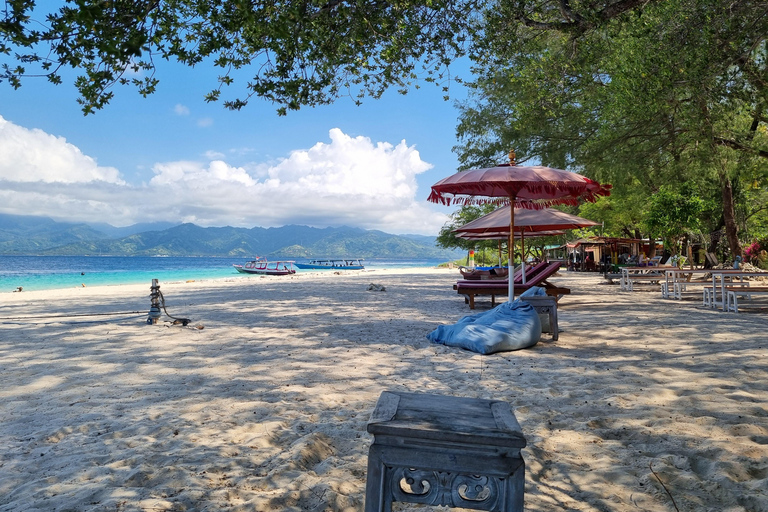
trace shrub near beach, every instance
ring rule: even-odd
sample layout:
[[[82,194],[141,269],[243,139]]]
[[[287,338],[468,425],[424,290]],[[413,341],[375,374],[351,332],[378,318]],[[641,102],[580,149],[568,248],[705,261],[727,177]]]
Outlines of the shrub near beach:
[[[768,269],[768,238],[757,241],[755,241],[748,247],[744,250],[745,261],[756,267],[763,269]]]

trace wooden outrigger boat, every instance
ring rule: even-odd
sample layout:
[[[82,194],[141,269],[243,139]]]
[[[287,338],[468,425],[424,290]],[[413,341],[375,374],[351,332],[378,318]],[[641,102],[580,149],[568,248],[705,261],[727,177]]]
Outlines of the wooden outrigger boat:
[[[254,260],[249,261],[242,265],[233,265],[236,270],[241,273],[251,274],[272,275],[278,276],[295,274],[296,272],[293,261],[278,261],[268,262],[266,258],[261,257]]]

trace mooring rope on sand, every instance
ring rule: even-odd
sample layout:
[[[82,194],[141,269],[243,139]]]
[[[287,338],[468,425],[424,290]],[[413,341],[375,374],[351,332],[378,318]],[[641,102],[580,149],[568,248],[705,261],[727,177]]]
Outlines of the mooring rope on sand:
[[[122,315],[143,314],[146,312],[140,311],[129,311],[127,312],[92,313],[68,314],[44,315],[16,316],[10,317],[0,317],[0,320],[14,320],[35,319],[58,318],[67,317],[65,318],[74,317],[106,316]]]
[[[170,318],[174,320],[174,323],[180,323],[184,326],[187,326],[191,320],[186,318],[178,318],[173,316],[168,313],[166,308],[164,296],[161,291],[160,292],[158,288],[157,292],[159,296],[162,308],[166,315]]]
[[[84,313],[54,314],[46,315],[44,314],[0,317],[0,323],[4,324],[33,323],[46,323],[44,322],[32,322],[32,320],[43,320],[59,318],[91,317],[125,315],[142,315],[146,313],[140,311],[122,312]],[[176,317],[168,313],[164,296],[159,289],[159,285],[157,280],[153,280],[151,290],[150,296],[152,300],[149,316],[147,320],[147,324],[155,324],[160,317],[160,309],[161,307],[166,316],[171,319],[173,325],[177,325],[188,326],[191,320],[187,318]],[[88,321],[68,322],[58,322],[67,324],[78,323],[93,323],[111,321],[115,320],[92,320]],[[120,320],[136,318],[135,316],[131,316]],[[198,324],[197,329],[204,328]]]
[[[87,314],[68,314],[46,315],[6,317],[0,317],[0,320],[3,325],[22,325],[27,324],[45,325],[55,323],[70,325],[75,324],[113,322],[138,318],[147,313],[139,311],[131,311],[129,312],[93,313]],[[68,322],[64,321],[46,322],[45,320],[60,318],[87,317],[108,316],[113,317],[117,315],[134,315],[129,317],[92,320],[88,320],[72,321]]]

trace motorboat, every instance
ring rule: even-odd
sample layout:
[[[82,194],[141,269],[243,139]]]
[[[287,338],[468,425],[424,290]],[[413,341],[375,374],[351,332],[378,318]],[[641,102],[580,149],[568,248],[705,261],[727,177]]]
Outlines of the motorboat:
[[[322,269],[345,270],[364,270],[363,259],[323,259],[321,260],[312,260],[308,263],[295,263],[295,266],[300,269],[306,269],[317,270]]]

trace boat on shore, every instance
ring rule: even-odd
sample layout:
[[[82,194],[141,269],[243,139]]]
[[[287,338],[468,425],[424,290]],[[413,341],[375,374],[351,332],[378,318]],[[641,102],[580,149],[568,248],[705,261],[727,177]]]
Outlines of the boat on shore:
[[[282,275],[289,275],[297,273],[293,261],[275,261],[269,262],[265,257],[261,257],[254,260],[249,261],[242,265],[234,264],[233,267],[240,273],[252,274],[271,275],[279,276]]]
[[[363,259],[323,259],[321,260],[312,260],[308,263],[295,263],[295,266],[300,269],[307,270],[319,270],[323,269],[346,270],[364,270]]]

